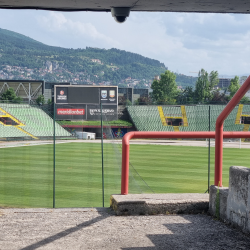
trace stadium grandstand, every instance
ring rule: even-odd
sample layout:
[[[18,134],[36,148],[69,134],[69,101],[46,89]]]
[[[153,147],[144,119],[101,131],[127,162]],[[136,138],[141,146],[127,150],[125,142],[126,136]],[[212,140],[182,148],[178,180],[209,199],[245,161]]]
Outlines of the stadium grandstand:
[[[225,105],[201,105],[179,106],[128,106],[127,108],[129,115],[135,126],[138,131],[209,131],[209,123],[210,125],[210,130],[213,131],[215,130],[215,126],[216,120],[218,116],[222,111],[225,107]],[[250,105],[246,105],[240,104],[232,111],[225,121],[224,126],[224,131],[249,131],[250,123]]]
[[[0,103],[0,140],[19,139],[19,138],[26,139],[36,139],[49,138],[54,136],[54,126],[53,119],[45,112],[41,108],[37,106],[26,104],[14,104]],[[69,132],[59,125],[60,124],[55,123],[55,136],[58,138],[65,138],[73,136]]]

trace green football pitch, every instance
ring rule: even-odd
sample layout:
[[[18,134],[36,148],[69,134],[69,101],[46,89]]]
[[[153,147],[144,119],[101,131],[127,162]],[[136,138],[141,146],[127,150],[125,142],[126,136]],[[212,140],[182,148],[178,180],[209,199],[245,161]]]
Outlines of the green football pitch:
[[[130,145],[130,176],[129,193],[204,193],[208,187],[208,147],[149,145]],[[54,161],[52,144],[9,147],[0,149],[0,206],[15,207],[53,207],[53,171]],[[96,143],[80,142],[56,144],[55,163],[55,207],[102,207],[102,162],[101,145]],[[109,206],[109,195],[120,193],[121,146],[116,144],[104,143],[104,194],[105,206]],[[223,166],[223,186],[228,186],[229,167],[233,165],[250,167],[250,149],[225,148]],[[211,148],[211,184],[213,184],[214,174],[214,148]]]

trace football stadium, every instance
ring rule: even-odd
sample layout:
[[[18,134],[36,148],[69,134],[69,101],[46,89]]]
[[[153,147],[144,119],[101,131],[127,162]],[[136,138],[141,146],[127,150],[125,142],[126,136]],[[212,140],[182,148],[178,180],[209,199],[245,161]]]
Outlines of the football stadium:
[[[217,71],[213,71],[209,74],[203,69],[199,72],[195,96],[189,84],[195,80],[178,72],[180,66],[187,72],[203,65],[211,69],[217,69],[226,77],[249,72],[246,55],[249,50],[246,38],[249,33],[246,25],[250,2],[233,0],[212,2],[203,0],[175,2],[159,0],[153,1],[72,1],[2,0],[1,3],[3,26],[22,32],[33,37],[43,36],[43,41],[51,45],[58,43],[53,35],[59,36],[59,45],[67,44],[67,37],[75,49],[49,46],[15,32],[11,43],[5,39],[11,31],[0,29],[2,46],[0,57],[5,67],[0,72],[0,183],[1,249],[198,249],[249,249],[250,217],[250,168],[249,164],[250,134],[250,102],[244,96],[250,88],[250,76],[240,86],[237,79],[222,78],[221,84],[212,99],[208,92],[214,89]],[[176,76],[184,76],[183,82],[187,87],[176,100],[168,87],[154,95],[154,82],[151,86],[153,93],[149,96],[150,89],[135,89],[144,86],[150,88],[149,77],[140,77],[139,71],[155,75],[159,69],[153,60],[146,64],[140,63],[146,60],[133,60],[139,55],[124,56],[125,50],[107,49],[113,44],[148,56],[155,55],[170,62],[169,68],[178,65]],[[110,25],[107,15],[120,24],[130,19],[128,24],[120,28]],[[119,79],[124,79],[119,86],[105,86],[111,84],[118,85]],[[88,57],[89,48],[96,53]],[[86,45],[87,54],[83,53],[81,48]],[[165,79],[175,79],[166,73]],[[177,103],[179,105],[165,105],[161,103]],[[12,80],[16,78],[41,80]],[[162,96],[161,92],[168,92],[169,96]],[[44,79],[52,80],[61,82],[45,82]],[[95,48],[101,43],[104,49]],[[225,86],[229,81],[235,86]],[[90,58],[90,66],[84,62]],[[136,30],[139,36],[133,39]],[[25,43],[18,40],[21,35]],[[98,63],[97,67],[92,67],[92,63]],[[47,15],[46,10],[55,12]],[[36,10],[34,15],[30,10]],[[102,16],[96,12],[103,12]]]
[[[124,107],[133,126],[113,125],[119,119],[118,94],[117,87],[109,87],[59,86],[55,85],[55,92],[54,103],[49,107],[45,105],[9,103],[0,103],[0,169],[0,207],[94,207],[109,206],[110,194],[120,194],[121,184],[121,161],[122,152],[121,139],[123,135],[130,131],[171,131],[175,132],[202,131],[215,131],[216,119],[226,105],[157,105],[147,106],[133,105]],[[213,183],[214,169],[214,140],[195,140],[170,139],[158,140],[134,139],[130,147],[129,193],[207,193],[209,185]],[[249,158],[248,139],[224,139],[223,181],[227,187],[229,167],[233,165],[249,166]],[[224,131],[249,131],[250,123],[250,105],[238,104],[224,122]],[[98,125],[92,126],[78,125],[85,121],[96,121]],[[93,138],[88,136],[89,130],[97,135]],[[86,139],[78,135],[82,133],[87,133]]]

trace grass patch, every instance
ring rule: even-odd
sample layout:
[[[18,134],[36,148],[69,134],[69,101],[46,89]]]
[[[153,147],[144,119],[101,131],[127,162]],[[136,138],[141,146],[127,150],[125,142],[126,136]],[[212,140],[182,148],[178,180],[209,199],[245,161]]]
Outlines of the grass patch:
[[[208,149],[204,147],[170,146],[159,145],[130,145],[130,160],[133,167],[130,165],[130,182],[129,193],[151,192],[151,188],[156,193],[204,193],[207,189],[207,173]],[[19,207],[52,207],[53,187],[53,145],[39,145],[32,146],[5,148],[0,148],[0,206]],[[56,207],[102,207],[102,175],[101,148],[100,144],[85,142],[81,143],[76,142],[72,143],[56,144]],[[109,206],[109,198],[111,194],[120,193],[120,157],[121,147],[108,143],[104,145],[104,168],[105,206]],[[226,148],[224,152],[223,177],[223,186],[228,186],[229,167],[233,165],[244,166],[249,167],[250,158],[249,149],[236,149]],[[211,184],[213,184],[214,168],[214,148],[211,149]]]

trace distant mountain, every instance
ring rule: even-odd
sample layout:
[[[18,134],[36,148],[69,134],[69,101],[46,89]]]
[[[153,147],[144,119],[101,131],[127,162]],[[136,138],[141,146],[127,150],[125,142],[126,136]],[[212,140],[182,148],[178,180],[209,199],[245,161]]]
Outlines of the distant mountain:
[[[22,40],[27,42],[28,45],[28,42],[30,46],[30,44],[39,45],[43,45],[43,44],[31,38],[21,34],[15,32],[0,28],[1,39],[2,41],[7,43],[11,37],[12,43],[18,42]],[[17,45],[18,47],[18,44]]]
[[[145,57],[138,54],[116,49],[103,49],[87,47],[86,49],[69,49],[46,45],[31,38],[18,33],[3,29],[0,29],[0,79],[21,79],[53,81],[69,81],[76,84],[120,84],[125,86],[129,85],[135,85],[139,82],[141,87],[149,85],[155,75],[159,75],[167,69],[165,65],[156,60]]]
[[[182,74],[176,73],[175,72],[176,77],[176,81],[177,85],[182,87],[183,88],[187,87],[188,86],[193,87],[194,90],[196,82],[198,78],[199,77],[187,76]]]

